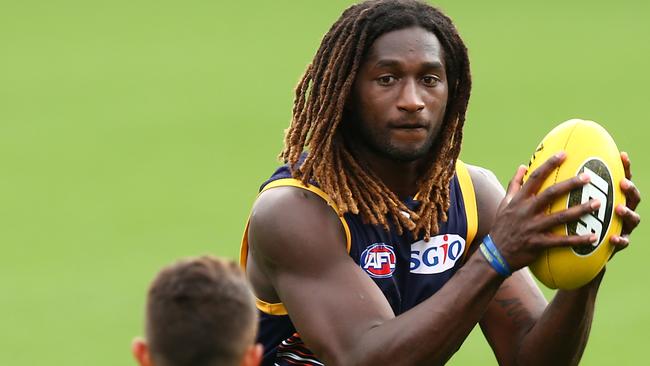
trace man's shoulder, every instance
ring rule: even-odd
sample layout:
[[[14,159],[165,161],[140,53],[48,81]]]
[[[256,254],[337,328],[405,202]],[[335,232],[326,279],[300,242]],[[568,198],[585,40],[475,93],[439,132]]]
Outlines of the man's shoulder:
[[[471,176],[473,181],[493,180],[497,180],[496,175],[490,170],[484,167],[463,162]]]
[[[243,241],[245,251],[247,272],[255,290],[261,300],[272,303],[285,302],[278,295],[276,289],[277,281],[284,281],[298,287],[303,286],[295,280],[315,276],[324,271],[323,266],[338,264],[348,258],[345,249],[345,236],[338,217],[325,201],[315,193],[299,186],[281,185],[271,187],[264,187],[253,206]]]
[[[325,199],[313,191],[297,186],[278,186],[264,191],[258,196],[251,213],[249,225],[249,234],[255,245],[264,247],[269,246],[274,250],[279,249],[278,242],[285,249],[289,249],[298,242],[306,250],[305,244],[319,242],[318,238],[334,236],[338,237],[341,230],[341,225],[339,217]]]
[[[299,216],[304,213],[317,214],[327,208],[327,202],[316,193],[308,189],[295,185],[280,185],[269,188],[268,186],[262,191],[254,203],[252,215],[253,219],[261,217],[272,216],[285,216],[289,217],[298,215]]]
[[[494,173],[488,169],[480,166],[464,163],[472,180],[477,198],[479,199],[486,194],[492,194],[496,191],[503,192],[503,187]]]

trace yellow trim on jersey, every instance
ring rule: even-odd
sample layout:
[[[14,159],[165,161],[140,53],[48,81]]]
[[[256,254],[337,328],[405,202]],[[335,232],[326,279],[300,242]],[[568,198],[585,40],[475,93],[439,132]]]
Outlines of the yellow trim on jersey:
[[[465,256],[476,235],[478,227],[478,215],[476,199],[474,187],[468,170],[465,164],[461,160],[457,160],[456,165],[456,172],[463,197],[465,208],[467,225],[466,246],[464,256]]]
[[[335,212],[339,218],[345,231],[346,239],[346,250],[349,254],[351,247],[351,235],[349,227],[344,217],[340,214],[336,205],[326,193],[317,187],[310,185],[305,185],[299,180],[292,178],[283,178],[271,182],[262,189],[258,195],[268,190],[276,187],[291,186],[307,190],[314,193],[323,199]],[[268,303],[256,297],[256,307],[263,312],[272,315],[288,315],[287,311],[282,303]],[[246,268],[248,253],[248,232],[250,220],[250,215],[244,232],[240,249],[240,265],[245,272]]]
[[[240,247],[240,256],[239,260],[240,266],[245,273],[246,270],[247,261],[248,253],[248,233],[250,218],[250,214],[247,220]]]
[[[288,313],[286,309],[282,303],[269,303],[259,299],[260,298],[255,297],[256,307],[261,311],[268,314],[273,315],[287,315]],[[247,264],[248,250],[248,236],[249,222],[248,220],[244,232],[240,249],[240,266],[245,273]]]
[[[280,316],[285,315],[289,315],[283,303],[269,303],[262,300],[256,297],[255,299],[256,307],[261,311],[267,314]]]

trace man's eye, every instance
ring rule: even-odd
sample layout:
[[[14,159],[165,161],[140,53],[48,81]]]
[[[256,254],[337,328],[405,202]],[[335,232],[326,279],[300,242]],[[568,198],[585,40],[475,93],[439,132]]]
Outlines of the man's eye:
[[[397,79],[393,76],[387,75],[386,76],[382,76],[377,79],[378,84],[383,86],[387,86],[393,84],[396,80]]]
[[[437,77],[433,76],[426,76],[422,78],[422,81],[425,86],[431,87],[435,87],[440,81]]]

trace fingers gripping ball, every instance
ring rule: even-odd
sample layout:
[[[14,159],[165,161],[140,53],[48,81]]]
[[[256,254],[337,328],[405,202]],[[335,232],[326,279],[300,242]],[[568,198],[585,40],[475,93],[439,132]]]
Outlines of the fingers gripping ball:
[[[620,235],[623,221],[613,212],[616,205],[626,202],[618,183],[625,177],[624,168],[615,142],[603,127],[592,121],[573,119],[559,125],[547,134],[538,146],[530,161],[528,170],[524,178],[524,183],[535,169],[555,153],[565,150],[567,157],[563,164],[550,174],[540,189],[540,192],[554,184],[571,178],[581,173],[589,175],[590,183],[555,200],[548,208],[548,213],[556,212],[597,198],[601,203],[600,208],[590,214],[584,215],[578,221],[555,227],[552,232],[561,235],[578,235],[595,234],[598,239],[593,245],[584,246],[552,248],[544,251],[537,260],[530,265],[530,269],[537,278],[549,288],[572,289],[582,286],[592,280],[602,269],[610,257],[614,249],[609,240],[612,235]]]

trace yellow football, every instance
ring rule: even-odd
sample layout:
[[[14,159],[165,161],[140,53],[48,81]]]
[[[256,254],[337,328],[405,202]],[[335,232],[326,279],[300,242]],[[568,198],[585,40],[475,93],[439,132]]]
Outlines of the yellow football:
[[[557,152],[565,151],[567,157],[563,164],[550,174],[541,187],[540,192],[554,184],[568,179],[584,172],[590,176],[590,183],[555,200],[548,208],[548,213],[556,212],[588,201],[593,198],[598,199],[601,204],[600,208],[592,213],[581,217],[577,222],[573,222],[554,228],[553,233],[564,235],[581,235],[593,233],[599,238],[592,246],[552,248],[543,252],[538,259],[529,266],[534,275],[549,288],[572,289],[579,287],[589,282],[600,272],[611,256],[614,248],[610,242],[611,235],[620,235],[623,221],[614,212],[614,208],[621,203],[625,203],[625,197],[620,188],[620,182],[625,176],[624,170],[619,151],[613,139],[603,127],[592,121],[573,119],[562,123],[549,132],[543,139],[532,156],[524,182],[528,179],[529,174]]]

